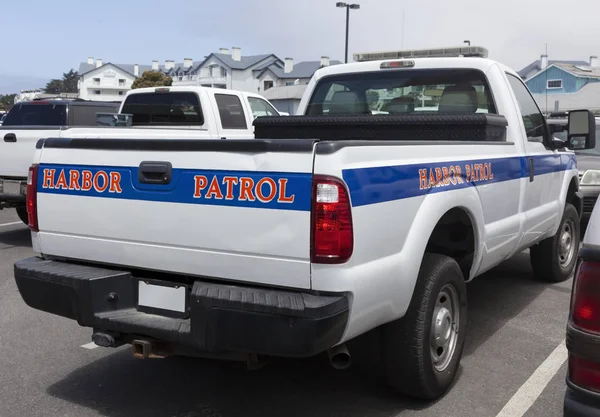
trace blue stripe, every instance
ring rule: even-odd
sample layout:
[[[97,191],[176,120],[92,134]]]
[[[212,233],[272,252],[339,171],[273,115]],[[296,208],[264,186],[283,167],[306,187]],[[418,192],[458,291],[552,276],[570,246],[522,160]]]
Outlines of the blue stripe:
[[[79,195],[83,196],[165,202],[304,211],[311,209],[312,174],[306,173],[173,169],[171,182],[167,185],[155,185],[143,184],[138,181],[138,167],[40,164],[37,187],[39,193]],[[348,186],[353,206],[361,206],[481,185],[490,184],[529,177],[529,158],[534,158],[534,175],[541,175],[564,170],[572,170],[576,165],[575,155],[571,154],[542,155],[439,162],[392,166],[371,167],[342,170],[342,177]],[[232,184],[233,199],[206,198],[209,185],[203,189],[200,198],[194,198],[195,176],[206,176],[209,183],[214,176],[224,197],[226,193],[225,176],[251,178],[255,184],[261,179],[267,177],[279,184],[279,180],[286,180],[285,197],[294,196],[294,202],[279,202],[276,198],[268,202],[240,200],[240,183]],[[43,188],[44,169],[56,169],[55,182],[60,171],[64,170],[68,184],[70,170],[89,171],[94,175],[100,171],[120,173],[121,193],[111,193],[108,189],[101,192],[92,188],[88,191],[59,188]],[[436,186],[438,171],[442,176],[442,182]],[[263,193],[268,194],[270,187],[263,184]],[[444,182],[444,172],[448,175]],[[454,177],[451,171],[454,166]]]
[[[393,166],[372,167],[343,170],[342,175],[349,188],[353,206],[360,206],[419,196],[427,194],[455,190],[478,185],[495,183],[529,177],[529,157],[534,159],[534,175],[541,175],[559,171],[572,169],[575,165],[575,156],[571,154],[552,154],[550,155],[537,155],[530,157],[525,156],[501,158],[491,158],[472,160],[450,161]],[[443,173],[444,168],[450,171],[450,167],[454,167],[455,176],[439,185],[429,188],[430,181],[424,188],[420,174],[425,170],[428,181],[432,172],[436,182],[438,169]],[[471,176],[467,177],[468,170],[473,172],[476,164],[488,164],[493,177],[488,173],[488,179]],[[456,167],[460,167],[460,178],[457,173]]]
[[[285,210],[309,211],[311,207],[312,174],[308,173],[208,170],[173,169],[171,182],[167,185],[155,185],[143,184],[138,181],[138,167],[132,167],[44,164],[40,164],[38,173],[37,188],[38,192],[42,193],[75,195],[93,197],[124,199],[179,203],[259,208]],[[43,188],[44,169],[55,169],[56,173],[54,177],[55,185],[60,171],[64,170],[68,184],[70,170],[76,170],[80,173],[86,169],[94,175],[100,171],[105,171],[109,176],[111,172],[118,172],[121,178],[120,185],[123,192],[117,193],[107,190],[100,192],[93,188],[87,191],[58,188]],[[285,197],[294,197],[294,202],[278,202],[276,198],[268,202],[240,200],[240,184],[231,184],[234,198],[230,200],[225,199],[227,188],[223,178],[228,176],[239,178],[244,177],[252,178],[255,184],[261,179],[267,177],[273,179],[278,185],[280,179],[288,180],[285,189]],[[214,195],[207,199],[210,181],[215,176],[224,198],[216,199]],[[201,198],[194,198],[196,181],[194,177],[199,175],[206,177],[209,183],[201,192]],[[270,188],[266,183],[262,185],[263,194],[268,195]],[[103,187],[103,180],[98,185]]]

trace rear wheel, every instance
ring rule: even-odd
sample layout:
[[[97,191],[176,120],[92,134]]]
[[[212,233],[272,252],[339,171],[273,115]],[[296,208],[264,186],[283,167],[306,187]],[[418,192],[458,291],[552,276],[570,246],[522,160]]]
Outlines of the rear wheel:
[[[16,210],[19,217],[22,222],[26,225],[28,225],[28,215],[26,207],[17,207]]]
[[[461,357],[465,338],[467,311],[467,299],[465,283],[460,267],[454,259],[447,256],[435,254],[425,254],[408,311],[403,318],[387,324],[383,327],[383,352],[388,382],[399,392],[415,397],[428,400],[436,399],[445,394],[454,381]]]
[[[561,282],[570,278],[574,271],[576,263],[580,240],[580,222],[578,213],[573,205],[567,203],[561,221],[558,231],[555,235],[542,241],[538,244],[530,248],[530,258],[533,271],[535,276],[539,279],[551,282]]]

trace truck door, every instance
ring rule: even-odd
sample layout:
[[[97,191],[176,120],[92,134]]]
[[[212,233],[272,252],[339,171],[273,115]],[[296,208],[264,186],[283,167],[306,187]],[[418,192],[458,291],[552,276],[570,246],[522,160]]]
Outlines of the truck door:
[[[548,133],[545,127],[545,119],[531,94],[522,81],[511,74],[506,75],[511,86],[521,114],[522,123],[521,127],[525,138],[524,144],[525,154],[522,159],[522,175],[528,184],[525,195],[524,210],[526,217],[524,230],[525,234],[523,244],[532,242],[549,229],[557,221],[556,217],[562,212],[559,206],[559,198],[565,172],[562,168],[560,154],[556,151],[552,151],[546,148],[544,138]]]

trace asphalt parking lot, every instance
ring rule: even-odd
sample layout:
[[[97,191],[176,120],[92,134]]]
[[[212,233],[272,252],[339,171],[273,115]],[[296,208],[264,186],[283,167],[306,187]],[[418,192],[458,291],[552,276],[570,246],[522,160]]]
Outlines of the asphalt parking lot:
[[[116,349],[90,348],[91,332],[69,320],[35,311],[24,304],[14,283],[12,263],[33,254],[28,229],[20,223],[14,210],[2,210],[0,218],[0,417],[20,416],[167,416],[171,417],[288,416],[420,416],[468,417],[505,416],[561,416],[566,374],[566,356],[560,346],[564,339],[570,293],[571,281],[553,285],[533,281],[527,253],[521,254],[468,285],[469,305],[469,326],[462,366],[456,384],[447,396],[433,404],[420,403],[393,394],[359,367],[338,371],[331,369],[324,358],[291,361],[275,360],[259,371],[247,372],[243,365],[186,358],[151,360],[133,359],[127,346]]]

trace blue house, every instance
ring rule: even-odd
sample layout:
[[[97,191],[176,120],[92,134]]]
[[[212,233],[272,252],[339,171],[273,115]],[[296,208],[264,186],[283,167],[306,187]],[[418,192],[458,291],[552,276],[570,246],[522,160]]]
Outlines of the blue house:
[[[530,64],[518,72],[525,82],[532,93],[533,94],[555,94],[576,93],[584,87],[589,84],[600,82],[600,68],[598,65],[598,58],[595,56],[591,56],[589,61],[562,61],[556,60],[548,61],[547,56],[542,55],[541,59]]]

